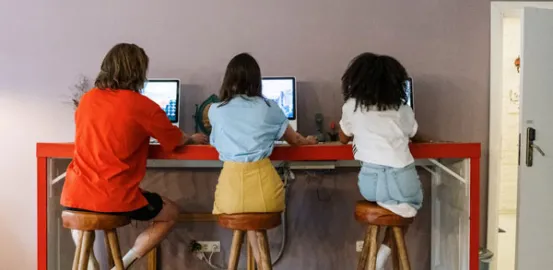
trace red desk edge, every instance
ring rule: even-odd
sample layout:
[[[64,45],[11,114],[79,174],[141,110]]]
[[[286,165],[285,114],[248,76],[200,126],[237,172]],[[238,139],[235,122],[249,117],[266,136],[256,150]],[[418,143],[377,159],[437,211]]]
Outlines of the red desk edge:
[[[480,167],[481,143],[451,143],[432,143],[410,144],[410,151],[416,159],[470,159],[470,204],[469,269],[474,270],[479,269],[480,195]],[[37,143],[37,240],[37,270],[47,270],[47,192],[48,184],[47,159],[52,158],[59,158],[64,159],[72,158],[74,150],[74,143]],[[352,146],[332,143],[309,146],[294,147],[283,145],[276,146],[271,156],[271,160],[302,161],[324,161],[353,160]],[[158,145],[150,145],[149,159],[198,160],[218,160],[218,153],[213,147],[196,145],[187,146],[175,152],[166,152]]]

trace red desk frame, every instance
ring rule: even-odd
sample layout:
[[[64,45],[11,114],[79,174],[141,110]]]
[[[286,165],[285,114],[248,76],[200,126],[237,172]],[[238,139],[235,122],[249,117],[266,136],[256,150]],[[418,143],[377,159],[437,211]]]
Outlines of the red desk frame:
[[[470,210],[469,269],[477,270],[479,266],[480,196],[480,167],[481,147],[479,143],[427,143],[423,144],[412,144],[410,148],[413,155],[416,159],[456,159],[470,159]],[[47,270],[47,194],[48,182],[47,159],[52,158],[61,158],[65,159],[73,157],[74,147],[73,143],[37,143],[37,150],[37,270]],[[285,146],[276,146],[271,156],[271,160],[302,161],[324,161],[353,160],[351,145],[331,144],[318,144],[320,145],[295,147]],[[151,145],[149,159],[198,160],[218,160],[218,153],[212,146],[188,146],[174,153],[163,152],[160,146]]]

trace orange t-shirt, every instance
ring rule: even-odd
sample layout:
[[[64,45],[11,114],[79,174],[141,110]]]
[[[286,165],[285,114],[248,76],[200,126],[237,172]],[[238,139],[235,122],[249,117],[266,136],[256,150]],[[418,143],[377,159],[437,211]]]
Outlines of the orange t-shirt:
[[[159,105],[139,93],[128,90],[92,89],[83,96],[75,113],[76,132],[74,158],[68,168],[66,178],[61,197],[61,206],[99,212],[126,212],[136,210],[147,205],[147,201],[142,194],[139,185],[145,175],[150,136],[156,138],[165,150],[172,151],[181,143],[182,133],[179,128],[173,125]]]

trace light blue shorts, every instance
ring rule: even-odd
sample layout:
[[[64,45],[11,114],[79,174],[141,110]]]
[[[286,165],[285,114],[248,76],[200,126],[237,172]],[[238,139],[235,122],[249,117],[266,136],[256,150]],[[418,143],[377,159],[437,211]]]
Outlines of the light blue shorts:
[[[402,168],[396,168],[366,163],[363,163],[360,171],[358,184],[361,194],[366,200],[391,205],[403,203],[407,203],[417,210],[422,207],[423,193],[420,180],[415,167],[414,163]]]

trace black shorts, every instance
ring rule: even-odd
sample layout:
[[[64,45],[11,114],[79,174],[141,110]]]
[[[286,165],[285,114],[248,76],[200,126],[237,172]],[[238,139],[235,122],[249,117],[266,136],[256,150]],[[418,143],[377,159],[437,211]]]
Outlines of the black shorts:
[[[142,195],[145,197],[148,202],[148,205],[133,211],[127,212],[98,212],[81,209],[76,208],[64,207],[63,206],[64,210],[73,211],[90,212],[113,215],[124,216],[128,217],[133,220],[144,221],[149,221],[155,217],[159,214],[163,207],[163,201],[160,195],[151,192],[143,191]]]

